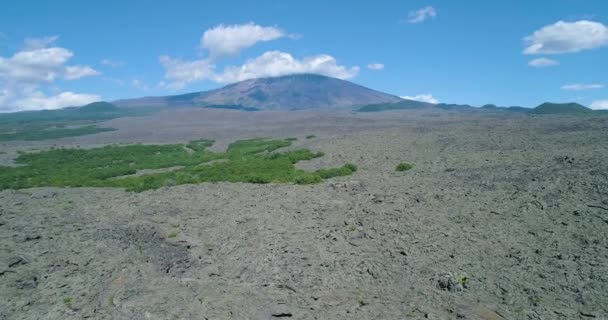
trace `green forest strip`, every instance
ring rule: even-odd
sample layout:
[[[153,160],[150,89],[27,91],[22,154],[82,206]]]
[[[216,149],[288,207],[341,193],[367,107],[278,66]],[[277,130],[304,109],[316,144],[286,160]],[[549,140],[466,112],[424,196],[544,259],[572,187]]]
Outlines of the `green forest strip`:
[[[56,139],[68,137],[87,135],[103,132],[112,131],[117,129],[95,126],[100,122],[123,117],[128,117],[143,116],[158,112],[160,108],[149,107],[145,108],[120,108],[105,102],[95,102],[79,108],[69,108],[57,110],[51,110],[29,111],[4,114],[0,114],[0,142],[18,140],[30,141]]]
[[[115,187],[138,192],[168,186],[183,184],[196,184],[206,182],[286,183],[307,184],[317,183],[333,177],[350,175],[357,170],[356,165],[348,164],[338,168],[330,168],[309,172],[298,169],[293,165],[299,161],[322,157],[323,153],[302,149],[279,152],[273,151],[291,145],[292,139],[276,140],[261,138],[239,140],[229,145],[226,152],[211,152],[206,149],[214,143],[210,140],[197,140],[186,144],[109,146],[92,149],[56,149],[34,153],[21,153],[14,161],[22,166],[10,167],[0,167],[0,190],[50,186],[61,187]],[[178,170],[135,176],[130,176],[144,169],[174,168],[180,166]]]
[[[0,141],[9,141],[16,140],[33,141],[55,139],[93,134],[101,132],[113,131],[117,129],[111,128],[98,127],[91,125],[74,128],[33,128],[17,131],[0,133]]]

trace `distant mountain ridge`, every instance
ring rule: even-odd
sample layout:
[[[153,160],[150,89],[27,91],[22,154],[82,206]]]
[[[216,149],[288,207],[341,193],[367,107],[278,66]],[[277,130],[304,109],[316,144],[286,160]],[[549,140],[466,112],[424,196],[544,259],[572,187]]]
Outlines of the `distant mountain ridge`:
[[[608,111],[602,110],[593,110],[577,103],[556,103],[546,102],[534,108],[526,108],[518,106],[505,107],[501,107],[491,104],[487,104],[478,108],[469,105],[449,104],[441,103],[437,104],[408,100],[404,100],[396,103],[390,103],[372,104],[364,106],[356,110],[359,112],[374,112],[396,110],[442,110],[462,112],[479,112],[508,113],[524,113],[538,115],[556,114],[557,115],[577,115],[600,114],[608,114]]]
[[[537,114],[589,114],[594,112],[593,110],[586,107],[577,103],[552,103],[546,102],[536,107],[530,113]]]
[[[247,80],[228,85],[214,90],[162,97],[148,97],[114,101],[113,104],[122,107],[153,106],[161,107],[184,106],[206,107],[211,106],[243,106],[247,108],[262,110],[338,109],[343,109],[372,104],[398,102],[403,100],[396,96],[374,90],[343,80],[315,74],[297,74],[285,76]]]

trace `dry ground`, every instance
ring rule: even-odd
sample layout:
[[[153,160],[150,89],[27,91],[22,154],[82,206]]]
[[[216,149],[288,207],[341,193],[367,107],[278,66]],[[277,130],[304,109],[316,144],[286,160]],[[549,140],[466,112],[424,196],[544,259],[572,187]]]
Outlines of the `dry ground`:
[[[214,110],[178,110],[146,117],[117,119],[106,123],[119,131],[46,142],[18,142],[2,145],[1,162],[8,165],[18,150],[46,149],[53,145],[91,147],[111,143],[170,143],[202,138],[216,139],[219,150],[234,139],[263,136],[300,138],[294,146],[324,151],[326,156],[300,164],[305,169],[354,163],[361,169],[353,175],[309,186],[233,184],[227,183],[176,186],[134,194],[117,189],[45,188],[0,191],[0,319],[276,319],[606,319],[608,311],[608,118],[539,117],[471,114],[394,112],[369,114],[296,112],[263,112],[249,113]],[[416,164],[413,170],[403,173],[393,171],[401,160]],[[315,133],[316,139],[303,138]]]

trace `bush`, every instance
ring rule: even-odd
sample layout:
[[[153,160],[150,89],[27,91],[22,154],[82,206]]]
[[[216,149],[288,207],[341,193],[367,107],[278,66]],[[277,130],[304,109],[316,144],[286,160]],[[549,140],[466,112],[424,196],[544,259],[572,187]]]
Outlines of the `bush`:
[[[325,179],[333,178],[334,177],[351,175],[354,172],[356,172],[357,168],[355,165],[351,164],[347,164],[339,168],[320,169],[315,172],[322,178]]]
[[[401,163],[399,163],[396,168],[396,171],[401,171],[399,172],[406,171],[407,171],[413,168],[413,165],[409,163],[403,162]]]
[[[348,163],[344,165],[344,167],[350,169],[353,173],[357,171],[357,169],[358,169],[356,165],[349,163]]]
[[[311,139],[316,138],[316,135],[312,134],[311,135],[307,135],[306,138],[307,139]]]
[[[297,184],[313,184],[321,182],[323,180],[322,177],[316,174],[305,174],[307,175],[303,175],[296,177],[295,182]]]
[[[314,153],[306,149],[292,150],[283,152],[275,151],[292,143],[286,140],[250,139],[237,141],[230,145],[227,152],[216,153],[206,150],[214,141],[206,140],[196,140],[187,144],[149,145],[113,145],[91,149],[73,149],[63,148],[38,152],[20,153],[15,162],[22,166],[12,167],[0,167],[0,190],[49,186],[64,187],[115,187],[137,192],[168,186],[209,182],[284,183],[310,184],[334,177],[349,175],[358,170],[354,164],[347,164],[339,168],[321,169],[315,172],[306,172],[298,169],[294,166],[298,161],[307,160],[323,156],[323,152]],[[128,176],[144,169],[156,169],[173,167],[184,166],[180,169],[166,172],[135,176]],[[207,163],[214,160],[223,160],[217,162]]]

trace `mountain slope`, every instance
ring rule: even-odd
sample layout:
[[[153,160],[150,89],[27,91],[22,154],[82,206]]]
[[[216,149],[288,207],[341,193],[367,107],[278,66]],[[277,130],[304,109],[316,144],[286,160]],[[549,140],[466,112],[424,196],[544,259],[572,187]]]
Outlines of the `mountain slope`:
[[[514,112],[527,113],[531,111],[532,109],[519,106],[500,107],[493,104],[487,104],[479,108],[482,109],[480,110],[491,112]]]
[[[163,97],[147,97],[136,99],[114,101],[114,104],[124,107],[143,106],[183,106],[236,105],[263,110],[283,110],[351,108],[370,104],[387,103],[402,101],[398,97],[370,89],[347,81],[319,75],[307,74],[299,74],[278,77],[247,80],[225,86],[215,90]]]
[[[365,105],[355,111],[362,112],[373,112],[395,110],[419,110],[424,109],[432,111],[433,110],[442,110],[463,112],[476,111],[480,109],[473,107],[469,105],[447,104],[443,103],[435,104],[406,99],[398,102],[392,103],[385,103]]]
[[[405,100],[394,103],[388,103],[372,104],[366,105],[362,107],[357,110],[359,112],[373,112],[393,110],[409,110],[429,108],[433,106],[433,104],[412,100]]]
[[[571,115],[580,114],[590,114],[594,111],[577,103],[553,103],[545,102],[532,110],[531,113],[536,114],[573,114]]]

